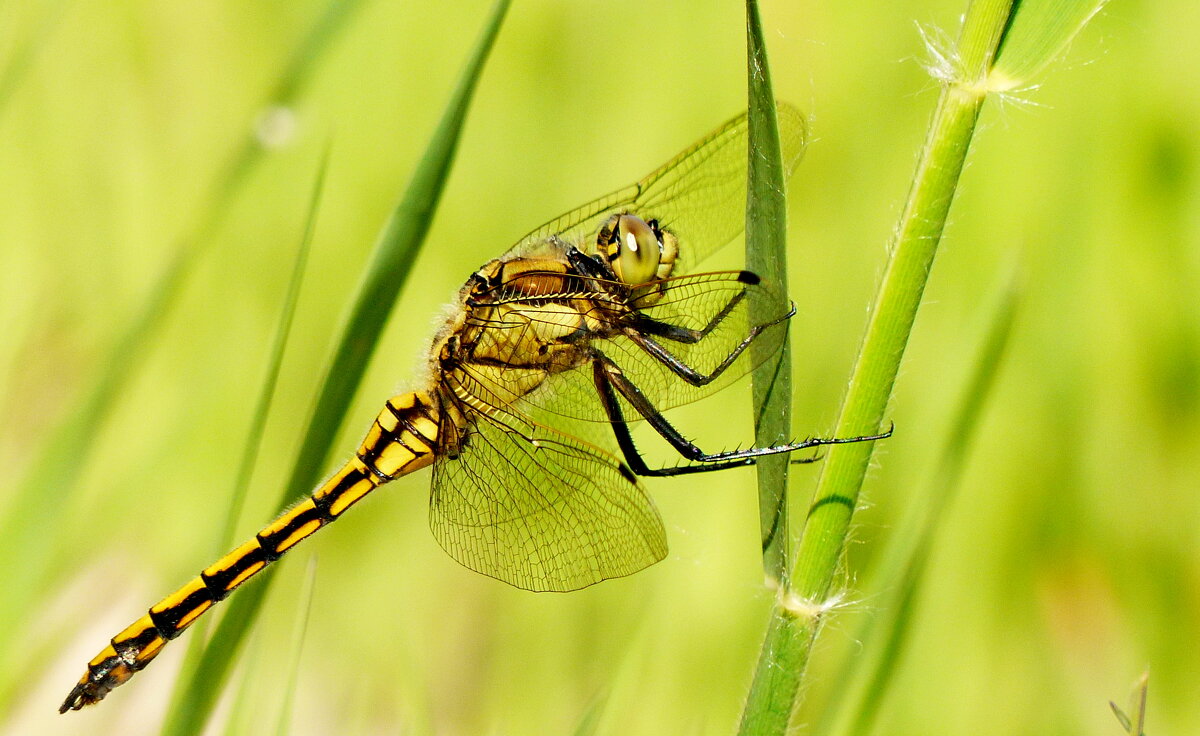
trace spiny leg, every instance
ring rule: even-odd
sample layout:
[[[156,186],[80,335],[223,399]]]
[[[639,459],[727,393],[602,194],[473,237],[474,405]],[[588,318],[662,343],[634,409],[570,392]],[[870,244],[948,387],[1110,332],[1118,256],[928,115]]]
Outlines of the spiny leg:
[[[706,326],[698,330],[684,327],[657,320],[640,314],[635,326],[639,331],[683,343],[694,344],[703,339],[725,320],[733,310],[747,296],[747,290],[743,287],[733,296],[717,314],[712,317]],[[743,284],[755,285],[759,283],[759,277],[751,272],[742,270],[736,279]]]
[[[634,442],[620,406],[618,395],[611,381],[607,376],[605,367],[601,358],[593,362],[594,380],[619,447],[630,470],[637,475],[659,477],[717,470],[748,465],[754,463],[753,459],[742,459],[715,465],[685,466],[670,468],[652,469],[644,461]],[[678,449],[678,442],[686,446],[690,444],[671,427],[669,431],[673,436],[667,440]]]
[[[875,440],[890,437],[892,430],[880,434],[845,438],[812,438],[790,444],[761,448],[749,448],[708,454],[681,435],[657,410],[637,387],[623,375],[619,367],[599,351],[595,351],[593,358],[593,377],[602,402],[625,460],[636,475],[660,477],[715,471],[754,464],[759,457],[793,452],[813,447]],[[654,469],[648,467],[635,445],[620,405],[619,397],[625,398],[644,419],[678,452],[686,459],[700,464]]]
[[[789,312],[772,321],[753,327],[745,338],[737,344],[710,373],[705,374],[688,365],[651,338],[632,329],[626,333],[633,342],[683,380],[694,386],[704,386],[716,379],[736,361],[750,344],[767,329],[793,316],[795,312],[794,306]]]
[[[671,324],[641,314],[625,333],[636,344],[682,379],[695,386],[704,386],[716,379],[735,362],[750,344],[766,330],[794,316],[796,312],[794,304],[784,315],[751,328],[749,332],[710,373],[705,374],[688,365],[652,338],[659,337],[685,344],[699,343],[721,324],[747,295],[747,290],[743,288],[729,300],[721,310],[702,328],[698,330]],[[742,271],[737,278],[740,282],[751,285],[759,284],[759,276],[747,271]]]

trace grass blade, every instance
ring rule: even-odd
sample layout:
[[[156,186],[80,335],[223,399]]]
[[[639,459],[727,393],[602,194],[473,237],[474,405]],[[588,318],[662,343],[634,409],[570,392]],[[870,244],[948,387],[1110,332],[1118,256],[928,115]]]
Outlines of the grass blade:
[[[95,379],[74,405],[78,408],[50,433],[0,517],[0,556],[20,563],[11,565],[6,578],[6,594],[0,597],[0,664],[6,672],[20,671],[28,676],[28,666],[11,668],[14,640],[25,632],[21,622],[60,578],[53,565],[60,534],[65,532],[57,522],[58,510],[68,503],[78,480],[115,405],[165,321],[183,283],[242,184],[267,151],[254,136],[247,136],[231,155],[211,185],[195,223],[174,245],[174,254],[127,328],[115,339],[112,350]],[[333,3],[282,73],[261,107],[291,103],[335,35],[359,0]],[[0,683],[0,714],[8,709],[16,678]]]
[[[592,736],[598,731],[607,703],[607,698],[603,696],[598,696],[592,701],[584,712],[573,732],[573,736]]]
[[[255,467],[289,335],[297,306],[315,230],[317,210],[323,193],[328,167],[330,150],[327,146],[320,163],[309,206],[305,229],[296,253],[279,321],[273,339],[266,372],[247,435],[245,450],[239,466],[224,527],[217,546],[217,553],[230,547],[235,541],[236,525],[243,509],[249,485]]]
[[[298,611],[289,648],[292,656],[286,668],[287,678],[283,688],[283,699],[277,724],[276,733],[280,736],[287,736],[291,731],[292,713],[299,675],[301,657],[311,611],[316,577],[317,559],[314,555],[309,561],[299,599]]]
[[[277,505],[282,510],[292,499],[308,491],[319,481],[326,457],[384,326],[427,231],[450,168],[470,100],[509,4],[508,0],[497,1],[405,193],[383,229],[358,288],[325,377],[290,478]],[[225,681],[244,636],[256,618],[278,568],[271,567],[259,576],[259,582],[242,590],[234,597],[207,647],[202,662],[190,678],[179,685],[191,695],[169,714],[162,733],[176,736],[199,733],[206,722]]]
[[[247,645],[244,657],[246,665],[239,673],[237,691],[230,707],[223,731],[224,736],[238,736],[242,734],[258,733],[261,729],[257,716],[262,710],[261,696],[255,686],[261,678],[259,673],[266,668],[261,665],[265,660],[264,652],[267,650],[262,637],[252,637]]]
[[[1016,10],[1008,31],[1003,38],[988,80],[991,90],[1002,91],[1024,87],[1050,63],[1060,56],[1069,43],[1104,6],[1108,0],[1024,0]]]
[[[764,323],[788,310],[787,284],[785,171],[775,102],[757,0],[747,0],[748,135],[748,170],[746,220],[746,267],[779,288],[769,297],[754,291],[749,305],[753,323]],[[786,576],[789,566],[789,525],[787,511],[787,489],[789,460],[786,454],[759,458],[756,468],[759,493],[760,530],[765,574],[768,581],[779,587],[786,587]],[[791,441],[791,346],[786,338],[777,359],[765,361],[753,376],[753,399],[756,446],[766,447]],[[763,348],[751,343],[752,354]]]
[[[1123,729],[1127,732],[1128,736],[1145,736],[1144,726],[1148,691],[1148,682],[1149,672],[1147,671],[1140,676],[1130,697],[1129,713],[1124,712],[1116,703],[1110,701],[1110,707]]]
[[[44,4],[41,8],[42,16],[32,33],[24,37],[10,56],[0,73],[0,114],[4,111],[32,65],[38,53],[48,47],[48,39],[70,9],[71,0],[57,0],[56,2]]]

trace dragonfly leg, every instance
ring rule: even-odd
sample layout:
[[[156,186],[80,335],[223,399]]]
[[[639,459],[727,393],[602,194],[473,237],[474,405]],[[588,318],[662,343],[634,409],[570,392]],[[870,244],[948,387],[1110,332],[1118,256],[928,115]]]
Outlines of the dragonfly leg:
[[[737,360],[749,345],[767,329],[795,315],[794,305],[787,313],[778,318],[753,327],[744,339],[737,344],[716,367],[706,374],[688,365],[652,338],[636,330],[631,330],[626,333],[634,343],[678,376],[693,386],[704,386],[716,379]],[[712,323],[702,331],[691,331],[661,322],[655,322],[655,330],[668,329],[701,334],[699,340],[716,326]],[[670,339],[678,339],[664,331],[653,333]],[[729,305],[735,305],[739,298],[734,296]],[[698,342],[691,340],[676,340],[680,342]]]
[[[704,327],[699,329],[689,328],[654,319],[635,311],[635,318],[629,332],[634,334],[649,335],[660,337],[679,343],[694,344],[701,341],[720,325],[747,296],[747,286],[755,286],[761,282],[760,277],[753,272],[745,270],[738,272],[734,280],[743,285],[709,321]],[[593,257],[589,257],[574,247],[567,249],[567,257],[570,263],[584,275],[603,280],[610,280],[613,276]],[[796,312],[793,304],[787,313],[755,328],[755,334],[794,316]]]
[[[707,453],[686,438],[654,407],[637,386],[627,379],[616,364],[597,350],[593,360],[593,377],[602,402],[627,465],[637,475],[660,477],[714,471],[754,464],[759,457],[793,452],[819,446],[883,439],[891,435],[892,429],[880,434],[843,438],[810,438],[802,441],[770,447],[755,447],[715,453]],[[624,398],[683,458],[699,464],[653,469],[648,466],[637,449],[620,405],[619,398]]]
[[[706,326],[700,329],[687,328],[654,319],[640,314],[634,328],[639,331],[683,343],[692,344],[697,343],[719,326],[746,296],[747,290],[742,287],[709,322]],[[758,284],[758,277],[750,272],[744,271],[739,274],[738,281],[747,284]],[[790,317],[795,313],[794,308],[783,319]],[[775,320],[769,324],[774,324],[781,320]]]

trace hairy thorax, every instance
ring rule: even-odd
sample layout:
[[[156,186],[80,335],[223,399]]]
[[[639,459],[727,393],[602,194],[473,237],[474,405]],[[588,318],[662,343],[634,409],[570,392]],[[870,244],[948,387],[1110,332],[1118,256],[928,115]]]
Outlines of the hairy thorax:
[[[440,376],[441,389],[460,401],[486,414],[505,409],[540,387],[549,376],[578,367],[587,361],[591,341],[613,330],[612,296],[598,291],[574,271],[565,257],[554,251],[562,248],[559,243],[545,243],[540,253],[510,256],[489,262],[473,275],[459,294],[460,308],[435,340],[434,351],[437,362],[434,374]]]

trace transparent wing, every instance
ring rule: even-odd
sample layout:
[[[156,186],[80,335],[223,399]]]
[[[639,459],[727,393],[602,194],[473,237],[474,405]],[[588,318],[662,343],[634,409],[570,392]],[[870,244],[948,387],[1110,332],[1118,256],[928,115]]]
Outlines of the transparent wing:
[[[585,442],[542,425],[529,418],[500,412],[479,416],[467,431],[461,453],[456,457],[440,457],[434,466],[429,522],[434,536],[448,554],[466,567],[524,589],[535,591],[572,591],[607,579],[632,574],[666,557],[666,536],[659,513],[640,485],[617,458]]]
[[[688,273],[706,256],[730,241],[744,229],[747,161],[747,120],[744,112],[720,127],[635,184],[607,195],[550,221],[522,238],[509,252],[519,251],[554,236],[587,252],[594,252],[595,235],[603,222],[614,213],[633,213],[645,220],[655,219],[678,238],[680,251],[676,273]],[[778,113],[784,164],[787,174],[792,171],[802,155],[806,144],[806,126],[804,116],[791,105],[779,102]]]

